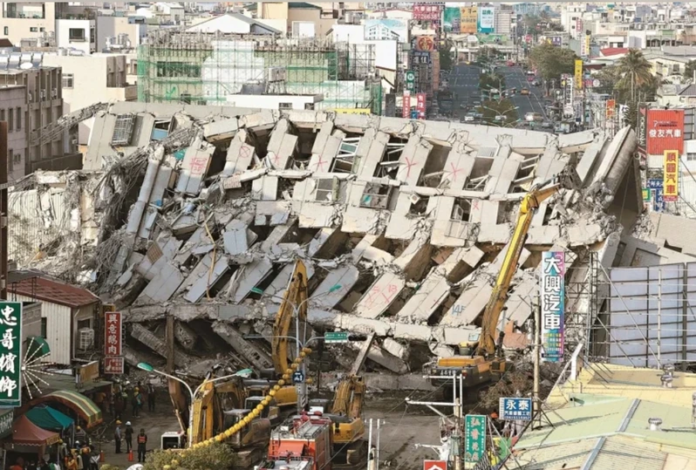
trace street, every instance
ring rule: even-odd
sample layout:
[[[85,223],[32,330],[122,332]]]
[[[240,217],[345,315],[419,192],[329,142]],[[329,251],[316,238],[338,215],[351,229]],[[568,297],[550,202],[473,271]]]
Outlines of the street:
[[[481,92],[478,86],[481,67],[473,65],[458,65],[453,67],[449,80],[450,89],[455,94],[453,115],[455,119],[463,120],[465,114],[474,109],[474,102],[481,102]],[[498,67],[496,71],[500,72],[504,76],[507,89],[516,88],[518,93],[509,98],[518,109],[518,119],[523,120],[526,113],[531,112],[540,113],[546,117],[543,101],[543,87],[533,87],[527,80],[524,70],[520,67],[508,67],[503,65]],[[531,91],[529,95],[520,95],[522,88],[527,88]]]

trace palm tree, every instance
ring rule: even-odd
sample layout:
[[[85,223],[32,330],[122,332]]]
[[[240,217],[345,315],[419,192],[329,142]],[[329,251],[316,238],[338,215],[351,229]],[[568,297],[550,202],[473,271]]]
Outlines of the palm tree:
[[[635,92],[636,88],[652,82],[654,78],[651,72],[652,68],[652,64],[646,59],[641,51],[637,49],[630,49],[627,54],[618,61],[618,70],[622,77],[617,86],[624,88],[630,87],[632,100],[635,100]]]

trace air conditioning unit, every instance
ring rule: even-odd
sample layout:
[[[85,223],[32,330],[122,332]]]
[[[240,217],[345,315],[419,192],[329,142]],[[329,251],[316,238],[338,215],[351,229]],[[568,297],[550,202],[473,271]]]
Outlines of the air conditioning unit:
[[[57,89],[53,89],[51,95],[53,99],[57,98]]]
[[[87,350],[91,348],[94,344],[94,338],[95,334],[93,329],[89,328],[80,328],[79,333],[78,346],[80,350]]]
[[[32,103],[33,101],[33,95],[30,91],[28,94],[28,99],[29,103]]]

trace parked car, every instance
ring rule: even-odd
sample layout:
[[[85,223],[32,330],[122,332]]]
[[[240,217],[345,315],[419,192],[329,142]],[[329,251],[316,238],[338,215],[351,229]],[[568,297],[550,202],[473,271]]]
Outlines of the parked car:
[[[520,95],[529,95],[530,93],[529,89],[527,88],[522,88],[520,92]]]
[[[543,116],[539,113],[532,112],[528,112],[527,114],[526,112],[524,119],[528,122],[532,122],[539,121],[543,120]]]
[[[532,83],[533,86],[537,87],[541,85],[541,82],[538,80],[534,80]]]
[[[464,117],[464,122],[472,122],[476,119],[475,114],[476,113],[467,113]]]
[[[507,62],[507,66],[512,67],[516,65],[514,61],[510,60],[508,61]]]

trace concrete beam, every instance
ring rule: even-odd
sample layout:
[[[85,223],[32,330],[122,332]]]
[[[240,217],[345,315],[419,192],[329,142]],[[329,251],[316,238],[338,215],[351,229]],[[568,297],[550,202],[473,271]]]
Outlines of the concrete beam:
[[[236,352],[242,356],[251,364],[260,371],[261,370],[268,369],[273,367],[273,363],[270,356],[262,349],[258,347],[254,344],[244,339],[239,331],[235,327],[223,322],[217,321],[212,324],[213,331],[226,341]]]
[[[137,340],[162,357],[167,358],[167,346],[163,338],[158,336],[143,326],[136,323],[131,326],[131,337]],[[185,368],[192,362],[192,358],[175,348],[174,351],[174,362],[177,367],[181,368]]]

